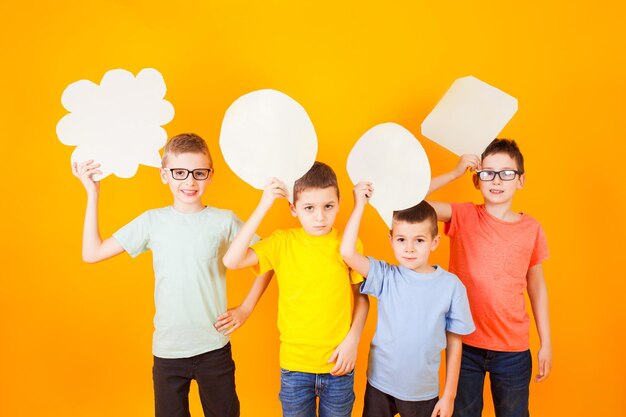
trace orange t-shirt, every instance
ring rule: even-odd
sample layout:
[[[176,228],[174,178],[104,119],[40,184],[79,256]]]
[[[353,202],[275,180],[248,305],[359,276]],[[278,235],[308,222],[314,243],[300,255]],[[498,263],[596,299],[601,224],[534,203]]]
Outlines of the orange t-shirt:
[[[463,342],[472,346],[496,351],[519,352],[529,349],[529,317],[526,310],[525,292],[527,285],[527,272],[533,266],[548,258],[547,239],[538,221],[523,213],[521,219],[515,222],[506,222],[494,217],[487,212],[484,206],[470,203],[452,204],[452,216],[450,221],[445,224],[445,232],[450,238],[450,258],[449,271],[457,275],[466,287],[472,315],[476,326],[475,332],[464,337]]]

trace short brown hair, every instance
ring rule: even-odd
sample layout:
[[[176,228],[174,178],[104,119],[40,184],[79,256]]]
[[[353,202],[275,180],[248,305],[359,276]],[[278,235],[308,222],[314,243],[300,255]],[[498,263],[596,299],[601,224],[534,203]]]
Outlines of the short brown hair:
[[[335,173],[331,167],[324,163],[317,161],[315,161],[314,165],[310,168],[308,172],[294,183],[294,203],[295,203],[300,193],[307,189],[322,189],[330,187],[334,188],[337,194],[337,198],[339,198],[339,191],[337,178]]]
[[[404,222],[412,224],[419,223],[426,221],[430,222],[432,237],[435,237],[438,233],[437,214],[433,207],[426,201],[423,201],[418,204],[410,208],[393,212],[393,222]]]
[[[167,157],[171,154],[175,156],[184,153],[201,153],[207,156],[209,160],[209,163],[212,167],[212,159],[206,142],[199,135],[192,133],[184,133],[172,137],[167,143],[164,150],[162,160],[162,166],[165,166],[167,162]]]
[[[524,174],[524,159],[522,154],[515,140],[508,139],[502,138],[496,138],[489,144],[485,150],[481,155],[481,162],[488,156],[493,154],[502,153],[506,154],[511,157],[515,161],[517,166],[517,170],[520,175]]]

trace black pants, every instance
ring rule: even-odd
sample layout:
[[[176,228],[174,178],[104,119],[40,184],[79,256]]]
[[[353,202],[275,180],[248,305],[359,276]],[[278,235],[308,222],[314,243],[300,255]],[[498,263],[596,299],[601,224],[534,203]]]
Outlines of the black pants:
[[[205,417],[238,417],[240,413],[240,405],[235,389],[235,365],[232,358],[230,342],[223,348],[188,358],[167,359],[154,357],[153,376],[154,384],[156,417],[190,417],[188,393],[190,388],[191,380],[196,379],[199,389],[199,393]]]
[[[399,413],[401,417],[430,417],[438,401],[437,397],[429,400],[421,401],[408,401],[400,400],[377,389],[371,386],[368,381],[365,394],[363,417],[392,417]]]

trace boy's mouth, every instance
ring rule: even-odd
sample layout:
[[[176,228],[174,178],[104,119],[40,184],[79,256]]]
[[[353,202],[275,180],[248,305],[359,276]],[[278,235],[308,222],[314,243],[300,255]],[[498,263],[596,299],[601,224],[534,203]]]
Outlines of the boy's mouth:
[[[181,190],[182,193],[187,196],[192,196],[196,195],[198,191],[196,190]]]
[[[490,193],[495,194],[500,194],[504,192],[503,190],[491,189],[490,188]]]

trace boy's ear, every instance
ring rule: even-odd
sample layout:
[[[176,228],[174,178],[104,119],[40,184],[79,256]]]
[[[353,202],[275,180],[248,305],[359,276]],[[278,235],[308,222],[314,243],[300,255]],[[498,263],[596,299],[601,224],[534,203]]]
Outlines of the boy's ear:
[[[160,176],[163,183],[163,184],[167,184],[167,170],[164,168],[160,168]]]
[[[297,213],[295,207],[296,206],[292,203],[289,203],[290,210],[293,217],[297,217]]]
[[[524,187],[525,181],[525,173],[519,176],[518,185],[517,189],[522,189]]]
[[[478,176],[475,172],[472,177],[472,180],[474,185],[476,189],[479,189],[479,181]]]
[[[438,246],[440,242],[441,236],[442,235],[438,235],[436,236],[435,236],[431,244],[431,251],[434,251]]]

